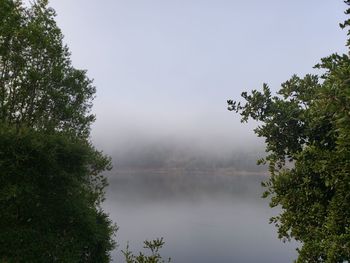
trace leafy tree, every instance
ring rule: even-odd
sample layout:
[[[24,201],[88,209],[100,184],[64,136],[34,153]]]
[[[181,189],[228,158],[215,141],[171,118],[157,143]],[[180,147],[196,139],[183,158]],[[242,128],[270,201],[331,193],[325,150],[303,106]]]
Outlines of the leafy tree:
[[[89,141],[90,125],[95,118],[90,112],[95,89],[85,71],[74,68],[71,63],[69,50],[63,43],[63,36],[54,19],[55,11],[48,7],[48,0],[39,0],[27,7],[19,0],[0,0],[0,210],[0,262],[107,262],[111,259],[109,253],[116,246],[112,238],[116,228],[99,206],[104,198],[104,189],[107,184],[106,179],[100,172],[111,168],[110,159],[94,148]]]
[[[55,13],[53,9],[47,7],[47,0],[39,0],[28,8],[23,7],[22,1],[0,0],[0,122],[15,125],[19,128],[25,126],[47,131],[68,131],[80,136],[88,137],[90,125],[94,118],[89,112],[92,105],[92,100],[95,92],[95,88],[84,70],[75,69],[71,64],[69,49],[62,43],[63,36],[54,19]]]
[[[276,96],[272,96],[269,88],[265,83],[262,91],[253,90],[250,94],[243,92],[242,97],[246,100],[244,104],[228,101],[229,109],[238,112],[242,117],[242,123],[251,118],[262,123],[254,130],[257,135],[265,138],[267,156],[257,163],[267,163],[271,175],[266,183],[262,184],[267,188],[264,197],[271,196],[270,207],[282,207],[282,213],[270,219],[278,228],[279,237],[285,240],[293,238],[301,242],[297,262],[326,262],[330,263],[350,261],[350,82],[350,59],[348,54],[333,54],[325,58],[315,67],[321,71],[321,75],[307,75],[302,78],[295,76],[281,85],[281,88]],[[350,19],[339,25],[343,28],[348,28],[350,24]],[[346,45],[350,48],[350,37]],[[350,8],[345,13],[350,15]],[[350,1],[344,1],[349,6]]]
[[[22,130],[20,134],[7,128],[0,131],[0,227],[0,262],[109,262],[109,251],[114,248],[113,233],[115,229],[108,217],[97,205],[101,197],[99,192],[104,186],[91,183],[92,178],[91,174],[98,172],[107,165],[107,159],[96,158],[96,151],[83,140],[69,138],[61,134],[46,134],[29,130]]]

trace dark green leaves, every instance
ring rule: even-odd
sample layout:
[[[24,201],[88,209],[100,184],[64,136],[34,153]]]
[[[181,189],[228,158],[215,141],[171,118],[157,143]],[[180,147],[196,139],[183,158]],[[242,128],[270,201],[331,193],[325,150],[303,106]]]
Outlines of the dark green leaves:
[[[20,2],[16,4],[12,1],[0,1],[0,21],[4,21],[0,25],[0,106],[2,110],[0,114],[0,122],[15,125],[19,127],[25,126],[47,131],[58,130],[69,131],[77,135],[88,137],[90,125],[94,118],[90,111],[95,92],[95,88],[90,80],[86,75],[86,71],[76,69],[71,65],[69,49],[62,43],[63,35],[54,20],[55,11],[47,7],[47,1],[38,1],[29,8],[23,8]]]
[[[95,150],[83,141],[78,139],[71,139],[59,134],[50,135],[31,131],[23,131],[19,134],[9,129],[0,129],[0,211],[0,261],[9,262],[109,262],[109,251],[114,248],[113,234],[115,228],[106,215],[97,205],[101,196],[99,192],[104,188],[105,182],[97,178],[97,174],[91,175],[91,169],[100,170],[108,160],[94,160]],[[92,168],[91,163],[97,163]]]
[[[159,250],[163,247],[164,243],[163,238],[158,238],[151,241],[144,241],[144,248],[150,251],[150,255],[147,255],[141,252],[140,251],[138,255],[134,255],[129,249],[129,243],[127,246],[125,251],[121,250],[125,258],[125,262],[128,263],[160,263],[171,262],[170,258],[166,261],[163,259],[159,253]]]

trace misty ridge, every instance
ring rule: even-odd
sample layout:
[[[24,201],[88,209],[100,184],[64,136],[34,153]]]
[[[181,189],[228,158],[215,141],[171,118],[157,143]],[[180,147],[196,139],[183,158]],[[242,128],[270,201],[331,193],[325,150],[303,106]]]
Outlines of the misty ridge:
[[[262,149],[257,146],[242,150],[238,148],[231,150],[221,148],[217,149],[214,147],[197,144],[193,141],[167,140],[158,141],[145,140],[126,145],[112,151],[111,156],[113,158],[115,170],[161,170],[172,171],[207,172],[218,171],[230,173],[262,173],[266,172],[266,167],[256,164],[257,159],[261,158],[265,154]]]
[[[108,192],[109,197],[114,200],[129,202],[143,202],[147,201],[160,202],[167,200],[200,200],[209,196],[216,197],[256,199],[262,194],[261,182],[265,180],[267,167],[260,165],[256,165],[256,160],[264,156],[264,151],[257,145],[251,145],[244,149],[237,147],[233,150],[229,144],[225,144],[223,139],[218,140],[214,143],[210,140],[204,142],[194,139],[187,139],[176,137],[148,136],[140,135],[136,136],[129,135],[130,140],[116,148],[117,142],[111,144],[110,154],[114,161],[112,170],[108,172],[109,188],[114,190]],[[133,193],[132,195],[124,193]]]

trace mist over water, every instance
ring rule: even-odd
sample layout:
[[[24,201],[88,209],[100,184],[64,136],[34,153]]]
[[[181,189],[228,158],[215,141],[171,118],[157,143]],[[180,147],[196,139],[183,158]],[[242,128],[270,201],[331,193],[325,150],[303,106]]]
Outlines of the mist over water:
[[[226,111],[226,99],[240,100],[240,92],[260,88],[266,81],[274,92],[293,74],[302,75],[316,72],[312,68],[321,58],[333,52],[343,53],[346,35],[335,27],[344,20],[343,1],[225,1],[183,1],[113,1],[59,0],[52,0],[51,4],[58,11],[57,21],[65,35],[65,40],[70,48],[74,65],[87,69],[98,90],[93,111],[98,118],[92,129],[92,143],[112,157],[114,168],[109,175],[110,182],[104,207],[120,228],[117,237],[120,247],[114,254],[114,261],[122,262],[120,249],[125,248],[127,240],[134,251],[142,249],[142,240],[164,237],[166,243],[162,254],[173,258],[176,263],[235,262],[287,263],[296,257],[295,244],[284,244],[277,239],[276,229],[268,223],[269,217],[279,212],[268,207],[268,201],[260,198],[262,191],[260,184],[266,174],[266,167],[255,167],[256,160],[264,156],[264,141],[256,138],[253,132],[256,123],[240,124],[238,116]]]
[[[222,263],[229,262],[242,263],[249,262],[278,263],[291,262],[296,256],[296,243],[283,243],[277,239],[277,234],[274,226],[268,224],[269,217],[277,213],[279,209],[272,209],[268,207],[268,200],[259,198],[263,190],[260,185],[261,181],[266,179],[265,175],[250,173],[218,173],[214,171],[202,172],[193,172],[181,170],[166,171],[152,170],[143,170],[112,172],[109,176],[110,185],[108,189],[106,202],[103,206],[120,228],[117,234],[117,240],[120,246],[113,254],[114,262],[123,262],[121,250],[125,248],[128,240],[132,250],[136,252],[142,250],[142,241],[164,236],[165,245],[161,252],[162,256],[172,258],[172,262],[183,263],[189,262],[193,263],[214,262]]]
[[[112,156],[114,168],[108,175],[109,182],[104,209],[119,227],[117,235],[118,248],[113,253],[113,262],[124,262],[121,250],[125,249],[129,240],[130,249],[136,253],[143,250],[143,241],[163,237],[166,245],[161,249],[161,255],[166,258],[171,257],[173,263],[224,263],[228,262],[241,263],[255,262],[270,263],[287,263],[296,258],[295,243],[284,243],[278,240],[275,227],[269,224],[269,218],[280,211],[270,208],[267,200],[261,198],[263,190],[260,183],[267,179],[267,167],[256,165],[256,160],[265,155],[263,141],[253,136],[252,132],[243,132],[238,128],[233,135],[231,129],[224,129],[221,133],[214,132],[215,128],[202,129],[193,127],[181,132],[181,128],[172,130],[170,125],[159,130],[155,127],[118,132],[106,131],[106,137],[99,137],[100,147]],[[95,135],[102,131],[95,130]]]

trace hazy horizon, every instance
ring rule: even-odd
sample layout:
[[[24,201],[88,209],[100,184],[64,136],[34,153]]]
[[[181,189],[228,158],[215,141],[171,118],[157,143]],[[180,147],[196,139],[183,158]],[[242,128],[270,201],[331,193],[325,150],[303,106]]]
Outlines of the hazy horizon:
[[[73,65],[88,70],[88,76],[93,79],[97,89],[93,110],[98,119],[92,128],[92,139],[98,148],[112,155],[123,155],[138,147],[143,148],[161,144],[173,145],[175,141],[179,148],[197,149],[198,153],[218,152],[222,155],[236,151],[263,151],[263,140],[256,139],[252,129],[256,124],[240,124],[238,116],[226,110],[226,99],[239,99],[242,91],[261,88],[263,82],[267,82],[273,91],[278,89],[280,83],[285,81],[293,74],[303,75],[310,72],[316,72],[312,68],[321,58],[335,52],[344,52],[346,35],[337,25],[345,19],[343,1],[250,1],[225,1],[194,0],[164,1],[157,0],[143,1],[83,1],[53,0],[49,3],[57,12],[57,22],[65,36],[64,41],[71,48]]]

